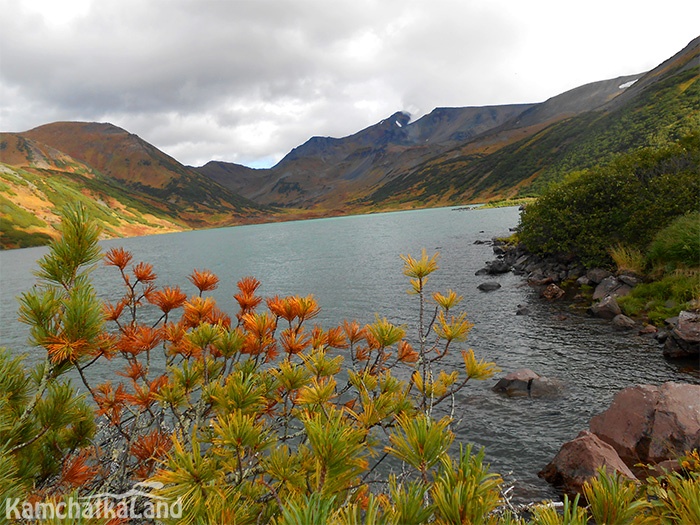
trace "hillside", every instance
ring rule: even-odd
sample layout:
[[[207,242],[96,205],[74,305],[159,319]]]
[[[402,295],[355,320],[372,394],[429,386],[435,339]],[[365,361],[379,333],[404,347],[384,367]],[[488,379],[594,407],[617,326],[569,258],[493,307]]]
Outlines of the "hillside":
[[[132,236],[266,220],[270,210],[238,195],[182,165],[139,138],[111,124],[81,123],[54,123],[23,133],[0,133],[0,219],[2,223],[0,245],[3,249],[46,244],[54,234],[60,210],[66,202],[82,201],[103,226],[105,237]]]
[[[90,211],[103,225],[105,236],[129,236],[176,231],[188,228],[184,222],[160,209],[156,203],[135,194],[116,181],[102,175],[87,165],[53,148],[16,134],[2,133],[0,137],[0,190],[0,218],[2,225],[0,232],[0,244],[3,249],[46,244],[56,232],[53,226],[59,222],[58,212],[67,202],[82,201]]]
[[[222,214],[247,215],[258,213],[265,208],[238,195],[180,163],[137,136],[108,123],[59,122],[38,127],[21,134],[25,137],[46,144],[83,162],[104,175],[122,182],[125,186],[163,202],[173,212],[177,212],[187,222],[202,222],[201,214]]]
[[[606,101],[600,95],[596,100],[606,102],[596,108],[549,124],[533,133],[523,130],[523,137],[493,152],[486,152],[473,143],[465,145],[433,158],[381,187],[367,199],[366,204],[385,206],[401,202],[406,199],[418,201],[421,205],[482,200],[499,197],[538,195],[552,182],[557,181],[572,171],[584,169],[607,162],[617,155],[645,147],[660,147],[675,141],[700,126],[700,90],[698,61],[700,42],[699,37],[676,55],[630,84],[634,79],[622,77],[612,82],[612,87],[619,82],[619,94]],[[547,105],[560,104],[555,97],[539,107],[535,107],[516,119],[516,124],[537,122],[532,113],[545,112]],[[479,139],[482,143],[513,135],[513,123],[508,123],[489,136]]]

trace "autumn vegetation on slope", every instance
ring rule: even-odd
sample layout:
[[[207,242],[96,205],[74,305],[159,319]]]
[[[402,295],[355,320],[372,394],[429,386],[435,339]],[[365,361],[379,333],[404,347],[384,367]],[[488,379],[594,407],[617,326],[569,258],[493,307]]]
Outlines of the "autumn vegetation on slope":
[[[123,249],[111,249],[103,258],[122,284],[123,296],[102,304],[89,278],[89,269],[103,259],[97,244],[99,229],[80,206],[66,208],[61,234],[38,264],[40,285],[21,295],[20,319],[31,327],[31,342],[46,358],[31,371],[9,351],[0,352],[0,497],[49,502],[64,501],[68,496],[124,492],[147,479],[159,497],[181,500],[184,514],[171,523],[509,523],[526,523],[509,508],[501,476],[490,472],[483,453],[462,445],[452,454],[454,395],[474,380],[489,378],[497,369],[494,364],[476,358],[472,350],[460,349],[471,327],[454,292],[429,292],[429,275],[438,270],[438,256],[402,257],[411,295],[416,295],[417,321],[411,334],[382,317],[363,327],[353,320],[328,329],[312,323],[320,308],[312,296],[262,298],[256,294],[260,282],[250,276],[237,283],[238,310],[233,316],[221,311],[208,293],[222,284],[209,270],[194,270],[189,279],[190,295],[177,286],[158,287],[155,269]],[[532,507],[530,524],[586,523],[590,517],[602,524],[641,522],[687,523],[699,517],[700,458],[691,454],[682,459],[683,470],[639,487],[604,473],[586,487],[587,508],[566,500],[563,517],[550,504]],[[102,383],[95,372],[109,360],[120,368],[119,377]],[[463,366],[448,373],[439,366],[446,354],[461,351]],[[115,523],[114,519],[90,518],[89,523]],[[399,469],[382,468],[388,457]],[[69,374],[78,379],[79,389],[71,385]]]

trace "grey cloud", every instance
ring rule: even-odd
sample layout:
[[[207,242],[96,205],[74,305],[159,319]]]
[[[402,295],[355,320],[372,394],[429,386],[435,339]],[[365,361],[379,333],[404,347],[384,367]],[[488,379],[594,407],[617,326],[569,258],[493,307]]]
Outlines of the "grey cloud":
[[[343,136],[359,130],[400,109],[412,110],[415,118],[439,105],[479,105],[534,101],[555,95],[566,80],[557,78],[558,70],[540,65],[548,51],[537,33],[572,22],[551,7],[559,3],[458,0],[299,0],[224,1],[220,0],[94,0],[87,12],[63,26],[47,23],[19,1],[0,0],[1,12],[14,14],[0,18],[0,117],[3,129],[21,130],[55,120],[108,120],[137,134],[187,164],[198,164],[214,158],[247,163],[276,160],[313,135]],[[584,34],[586,29],[575,25],[556,34]],[[577,63],[554,64],[571,75]],[[551,46],[551,60],[559,60],[561,44]],[[579,72],[584,82],[598,80],[587,70]],[[571,40],[572,56],[585,44]]]

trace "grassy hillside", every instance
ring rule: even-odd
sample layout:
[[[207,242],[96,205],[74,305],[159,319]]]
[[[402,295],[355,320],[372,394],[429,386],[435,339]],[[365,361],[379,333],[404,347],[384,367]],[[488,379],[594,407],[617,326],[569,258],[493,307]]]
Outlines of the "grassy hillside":
[[[617,156],[641,147],[663,147],[700,126],[700,84],[698,75],[699,67],[694,67],[654,83],[622,106],[606,111],[592,111],[551,125],[532,136],[510,144],[491,154],[477,151],[464,156],[456,150],[452,153],[427,162],[413,172],[397,178],[375,191],[368,200],[373,204],[388,204],[415,197],[421,203],[428,204],[437,199],[450,200],[454,202],[485,199],[493,197],[531,196],[540,194],[554,181],[559,180],[569,172],[607,163]]]

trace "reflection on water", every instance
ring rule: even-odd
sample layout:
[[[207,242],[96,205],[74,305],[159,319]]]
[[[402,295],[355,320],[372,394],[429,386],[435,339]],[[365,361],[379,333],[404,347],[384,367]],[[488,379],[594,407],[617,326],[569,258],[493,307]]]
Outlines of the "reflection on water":
[[[557,399],[510,399],[491,392],[495,379],[467,385],[456,398],[456,442],[471,442],[484,447],[494,470],[516,478],[519,501],[556,497],[556,493],[535,474],[554,456],[563,442],[571,439],[588,426],[589,419],[606,408],[618,390],[637,383],[659,383],[672,380],[700,384],[697,370],[664,360],[655,341],[613,331],[608,323],[590,319],[564,305],[541,303],[522,278],[509,274],[495,277],[503,288],[486,294],[475,287],[486,279],[473,274],[493,257],[490,246],[473,242],[507,235],[518,219],[517,207],[460,212],[438,209],[260,225],[104,241],[103,249],[121,245],[134,252],[134,262],[143,260],[154,265],[161,286],[180,284],[185,291],[193,292],[186,278],[193,268],[211,270],[222,279],[219,288],[212,293],[223,311],[235,312],[235,282],[248,274],[262,280],[261,295],[314,294],[323,309],[317,321],[327,327],[338,324],[345,318],[365,323],[373,321],[376,313],[415,332],[417,298],[405,294],[408,286],[399,255],[441,252],[440,270],[431,276],[430,290],[452,289],[465,298],[462,304],[475,325],[462,348],[473,348],[478,357],[494,361],[505,373],[525,367],[562,382],[565,393]],[[0,252],[0,344],[18,353],[27,353],[29,362],[41,359],[41,355],[25,344],[29,330],[16,321],[17,301],[13,298],[32,284],[31,269],[46,248]],[[98,267],[92,275],[100,298],[114,300],[121,294],[115,268]],[[443,366],[461,368],[460,348],[455,348]],[[532,315],[515,316],[519,304],[531,306]],[[104,380],[113,374],[104,366]]]

